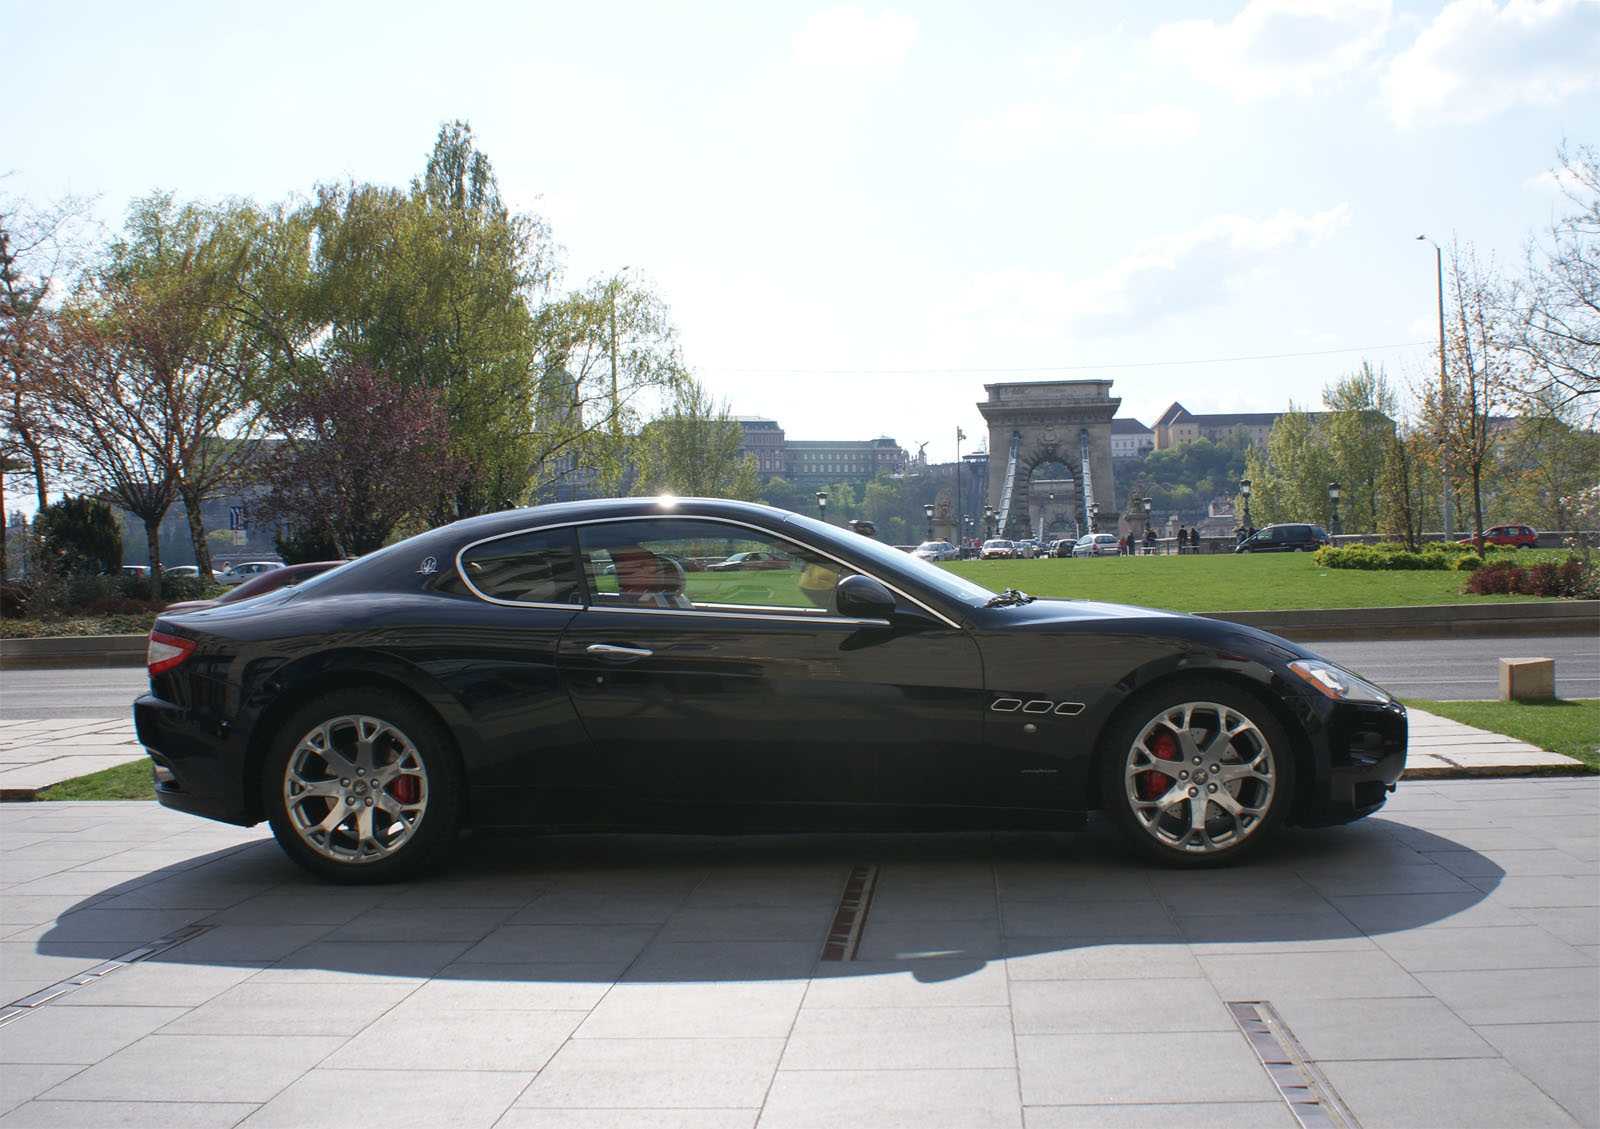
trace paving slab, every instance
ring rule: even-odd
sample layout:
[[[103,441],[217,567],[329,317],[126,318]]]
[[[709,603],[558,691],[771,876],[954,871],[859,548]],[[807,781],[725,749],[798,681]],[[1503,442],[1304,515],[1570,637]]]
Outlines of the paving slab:
[[[1226,1005],[1266,1002],[1362,1125],[1600,1125],[1600,780],[1590,776],[1405,781],[1383,813],[1343,828],[1290,832],[1256,862],[1222,871],[1164,872],[1134,862],[1099,818],[1081,835],[554,836],[475,842],[450,870],[407,884],[351,889],[311,881],[260,830],[216,827],[148,803],[4,804],[0,814],[0,1126],[344,1125],[349,1109],[386,1107],[406,1079],[392,1124],[518,1127],[681,1126],[1294,1126],[1293,1115]],[[857,960],[821,960],[827,914],[853,864],[878,866],[885,912],[867,916]],[[194,926],[204,931],[148,958],[115,964],[143,942]],[[5,1005],[55,985],[50,1001],[7,1011]]]

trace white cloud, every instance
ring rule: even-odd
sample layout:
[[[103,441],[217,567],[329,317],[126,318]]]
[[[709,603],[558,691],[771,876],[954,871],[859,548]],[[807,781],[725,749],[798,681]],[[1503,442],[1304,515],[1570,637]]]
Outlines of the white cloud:
[[[1493,0],[1456,0],[1445,7],[1410,47],[1391,62],[1384,85],[1392,119],[1401,127],[1479,120],[1504,109],[1521,105],[1555,105],[1575,94],[1600,87],[1600,4],[1592,0],[1509,0],[1503,5]]]
[[[1360,66],[1380,46],[1390,24],[1390,0],[1253,0],[1230,22],[1220,25],[1209,19],[1186,20],[1160,26],[1152,35],[1152,46],[1158,57],[1178,63],[1198,80],[1225,88],[1244,101],[1285,92],[1308,94]]]
[[[1164,142],[1187,140],[1195,134],[1199,127],[1200,117],[1195,111],[1172,104],[1162,104],[1137,112],[1113,114],[1105,123],[1104,132],[1115,134],[1132,134],[1141,138]]]
[[[985,118],[965,117],[961,125],[962,136],[967,140],[985,144],[1006,144],[1038,140],[1048,133],[1050,114],[1046,103],[1036,102],[1017,105]]]
[[[916,21],[887,10],[877,17],[869,16],[860,5],[848,5],[814,13],[808,17],[790,39],[794,60],[803,68],[854,74],[861,74],[905,58],[917,37]]]
[[[1350,223],[1351,209],[1344,204],[1306,217],[1286,209],[1263,219],[1220,214],[1194,229],[1148,240],[1134,247],[1127,257],[1096,276],[1073,279],[1057,271],[1039,271],[1026,267],[971,273],[957,290],[930,312],[932,321],[944,334],[978,339],[989,337],[1015,343],[1058,344],[1072,337],[1104,337],[1146,328],[1165,318],[1215,306],[1251,279],[1272,272],[1275,257],[1300,246],[1318,246]]]

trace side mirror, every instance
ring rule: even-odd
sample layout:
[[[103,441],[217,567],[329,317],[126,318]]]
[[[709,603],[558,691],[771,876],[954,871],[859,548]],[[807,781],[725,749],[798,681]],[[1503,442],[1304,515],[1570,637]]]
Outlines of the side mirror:
[[[839,614],[853,618],[889,620],[893,617],[896,606],[895,597],[883,584],[865,575],[855,574],[846,577],[839,582],[835,591],[835,605]]]

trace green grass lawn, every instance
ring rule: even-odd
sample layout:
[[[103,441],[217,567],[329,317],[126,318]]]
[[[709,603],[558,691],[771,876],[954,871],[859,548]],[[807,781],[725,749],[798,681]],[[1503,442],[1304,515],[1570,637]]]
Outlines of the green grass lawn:
[[[1600,700],[1555,700],[1547,702],[1467,701],[1439,701],[1405,699],[1404,704],[1465,724],[1518,739],[1546,750],[1578,759],[1592,771],[1600,770]]]
[[[39,791],[36,797],[40,800],[154,800],[151,764],[148,758],[95,773],[67,780]]]
[[[1535,596],[1472,596],[1462,593],[1468,574],[1451,571],[1366,571],[1315,567],[1309,554],[1271,554],[1122,557],[951,562],[942,566],[996,591],[1012,586],[1033,595],[1084,598],[1186,612],[1252,611],[1407,606],[1538,600]]]

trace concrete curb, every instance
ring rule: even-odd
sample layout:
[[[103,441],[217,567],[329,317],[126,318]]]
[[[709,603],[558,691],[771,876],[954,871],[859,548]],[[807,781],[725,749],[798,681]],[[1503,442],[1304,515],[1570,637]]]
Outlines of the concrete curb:
[[[1513,636],[1564,636],[1600,633],[1600,601],[1551,600],[1539,602],[1343,609],[1315,609],[1263,612],[1246,611],[1198,613],[1205,617],[1259,628],[1295,641]],[[0,639],[0,670],[68,668],[137,667],[145,664],[147,637],[143,635],[62,637],[29,639]]]
[[[1589,635],[1600,631],[1600,601],[1553,600],[1530,602],[1350,609],[1315,609],[1263,612],[1224,612],[1200,613],[1209,618],[1260,628],[1294,641],[1520,636],[1554,636]]]

